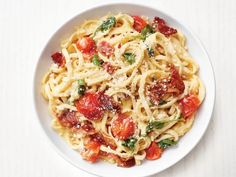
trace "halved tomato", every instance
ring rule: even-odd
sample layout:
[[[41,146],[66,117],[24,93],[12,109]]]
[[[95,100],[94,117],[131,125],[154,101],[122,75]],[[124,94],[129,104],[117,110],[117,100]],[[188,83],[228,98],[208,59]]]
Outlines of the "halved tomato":
[[[93,163],[97,161],[98,157],[99,157],[100,145],[98,142],[91,140],[86,143],[85,144],[85,148],[83,152],[81,152],[81,155],[84,159]]]
[[[91,38],[89,37],[85,37],[81,38],[81,39],[77,41],[76,45],[78,49],[82,52],[87,54],[90,53],[94,53],[96,49],[95,41]]]
[[[129,117],[129,115],[125,113],[120,113],[117,118],[112,122],[111,129],[114,136],[122,140],[124,140],[130,137],[134,134],[135,129],[135,125],[131,117]]]
[[[135,20],[134,21],[133,27],[136,31],[141,32],[141,31],[147,24],[148,23],[139,16],[133,16],[131,17]]]
[[[164,150],[158,146],[156,142],[153,141],[149,147],[145,150],[146,154],[146,159],[151,160],[155,160],[160,158]]]
[[[79,112],[85,116],[87,118],[91,120],[97,120],[101,118],[104,111],[101,107],[101,105],[99,101],[99,97],[98,94],[90,92],[87,93],[81,97],[76,101],[75,100],[75,105],[78,111]]]
[[[194,94],[188,94],[190,95],[186,95],[183,99],[180,100],[179,104],[181,111],[182,114],[185,119],[186,119],[192,115],[198,108],[200,105],[200,101],[198,97]]]

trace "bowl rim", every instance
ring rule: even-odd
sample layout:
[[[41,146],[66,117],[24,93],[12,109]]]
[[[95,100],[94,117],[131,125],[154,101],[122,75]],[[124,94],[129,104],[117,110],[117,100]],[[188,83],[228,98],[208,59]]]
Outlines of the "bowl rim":
[[[164,11],[150,5],[143,4],[138,2],[115,2],[105,3],[103,2],[96,5],[91,5],[80,11],[72,17],[63,21],[61,25],[57,28],[57,30],[53,32],[43,45],[43,49],[42,49],[34,67],[32,93],[34,111],[37,117],[37,124],[39,124],[41,130],[49,143],[57,153],[58,154],[64,159],[75,167],[83,171],[92,175],[100,176],[100,175],[93,172],[94,171],[89,171],[81,167],[77,164],[75,163],[55,145],[51,140],[49,136],[46,132],[40,120],[40,117],[37,108],[36,103],[37,95],[36,91],[36,87],[37,81],[36,83],[37,72],[40,60],[42,57],[43,53],[53,37],[54,36],[59,32],[61,28],[62,28],[82,14],[90,10],[96,10],[96,9],[108,6],[118,6],[127,5],[132,6],[132,5],[155,10],[159,11],[161,13],[171,19],[172,19],[182,26],[191,34],[193,38],[199,45],[199,46],[208,59],[207,62],[209,62],[209,66],[210,66],[213,84],[213,89],[210,91],[213,92],[211,109],[210,116],[206,125],[202,132],[197,138],[197,140],[193,142],[190,149],[181,155],[181,157],[176,160],[172,163],[170,163],[160,170],[155,172],[156,171],[152,171],[152,173],[149,173],[141,177],[149,176],[152,175],[157,174],[173,166],[178,162],[185,158],[197,145],[201,140],[203,136],[204,136],[212,118],[215,107],[216,89],[216,85],[215,74],[211,59],[204,45],[197,35],[195,34],[191,28],[180,20],[178,18],[178,20],[167,12],[164,12]]]

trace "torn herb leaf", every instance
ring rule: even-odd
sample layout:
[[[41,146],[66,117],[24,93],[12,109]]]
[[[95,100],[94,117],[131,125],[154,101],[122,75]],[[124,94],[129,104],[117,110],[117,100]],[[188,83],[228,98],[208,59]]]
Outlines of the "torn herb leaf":
[[[146,27],[142,29],[141,34],[141,38],[142,40],[146,40],[147,37],[152,34],[156,32],[155,31],[150,25],[146,25]]]
[[[146,132],[149,133],[152,131],[154,130],[152,129],[160,129],[164,127],[165,122],[155,121],[151,121],[153,122],[149,122],[146,128]]]
[[[96,33],[100,31],[103,32],[108,30],[115,26],[116,22],[116,18],[113,16],[108,18],[107,19],[107,20],[102,23],[96,30],[94,34],[95,37]]]
[[[123,54],[125,55],[123,55],[125,59],[130,63],[128,64],[133,64],[135,61],[135,54],[131,53],[127,53],[129,52],[125,53]]]
[[[97,54],[96,53],[93,57],[92,61],[94,65],[99,66],[101,66],[103,62],[102,60],[99,60],[99,58]]]
[[[85,81],[83,79],[79,79],[78,82],[79,85],[85,85]]]
[[[173,145],[176,145],[178,143],[176,141],[168,139],[163,139],[165,140],[161,140],[159,143],[158,141],[158,144],[161,148],[165,149]]]
[[[137,139],[135,138],[130,138],[126,140],[122,143],[123,146],[128,147],[128,148],[133,150],[135,148],[135,144],[137,141]]]

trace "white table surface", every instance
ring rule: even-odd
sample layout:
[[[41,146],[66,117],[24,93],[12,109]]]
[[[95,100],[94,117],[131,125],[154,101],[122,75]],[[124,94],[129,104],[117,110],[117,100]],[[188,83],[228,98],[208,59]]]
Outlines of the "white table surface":
[[[34,111],[32,99],[32,85],[34,69],[40,53],[45,44],[54,31],[67,20],[82,10],[96,4],[112,2],[107,0],[86,0],[88,1],[77,0],[0,0],[0,60],[1,64],[0,73],[0,177],[61,177],[65,176],[70,177],[95,177],[78,169],[70,164],[58,155],[47,141],[46,137],[38,124]],[[200,38],[208,51],[212,61],[215,72],[217,88],[217,92],[215,108],[212,120],[205,135],[200,142],[192,152],[177,164],[154,177],[180,177],[184,176],[189,177],[236,177],[236,94],[235,90],[236,84],[236,0],[147,0],[139,2],[144,4],[148,2],[154,6],[169,13],[189,25]]]

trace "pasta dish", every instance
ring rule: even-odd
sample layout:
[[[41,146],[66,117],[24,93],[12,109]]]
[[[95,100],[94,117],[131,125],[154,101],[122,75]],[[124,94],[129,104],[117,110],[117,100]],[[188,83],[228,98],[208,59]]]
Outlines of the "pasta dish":
[[[96,20],[87,20],[77,28],[74,33],[61,43],[61,50],[51,54],[53,62],[42,80],[41,88],[43,97],[47,100],[52,118],[52,126],[71,146],[75,150],[79,152],[82,158],[93,163],[104,160],[122,167],[129,167],[140,164],[144,159],[151,160],[159,159],[166,149],[177,144],[180,137],[190,130],[197,110],[205,97],[205,89],[197,73],[199,68],[190,55],[186,46],[186,40],[181,31],[169,26],[164,19],[155,16],[153,20],[143,16],[132,16],[128,14],[118,13],[120,14],[109,14]]]

